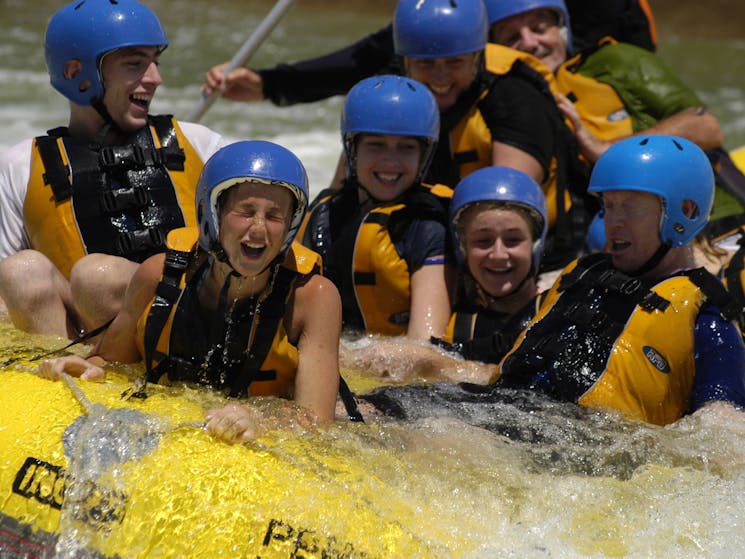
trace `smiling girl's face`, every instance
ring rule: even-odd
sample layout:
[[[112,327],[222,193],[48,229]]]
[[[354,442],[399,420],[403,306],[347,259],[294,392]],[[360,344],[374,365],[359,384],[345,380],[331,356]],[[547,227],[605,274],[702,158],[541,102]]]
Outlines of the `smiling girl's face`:
[[[356,156],[356,174],[359,182],[374,199],[383,202],[389,202],[398,198],[413,185],[419,170],[423,151],[421,142],[413,137],[403,136],[370,134],[362,133],[357,137]]]
[[[503,297],[511,294],[521,287],[531,272],[534,239],[530,222],[524,214],[506,206],[496,207],[490,204],[477,203],[466,209],[459,221],[463,224],[460,235],[463,250],[467,267],[473,277],[487,294],[493,297]]]

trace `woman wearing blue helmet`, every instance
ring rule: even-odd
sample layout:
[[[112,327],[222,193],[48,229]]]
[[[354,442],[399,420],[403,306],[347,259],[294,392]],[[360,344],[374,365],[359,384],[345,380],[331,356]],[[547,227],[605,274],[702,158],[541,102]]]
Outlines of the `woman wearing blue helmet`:
[[[16,325],[24,330],[75,337],[81,330],[98,326],[117,314],[125,288],[138,263],[165,249],[166,234],[173,228],[197,225],[193,207],[194,188],[205,160],[222,144],[221,136],[200,125],[178,122],[168,115],[149,115],[150,104],[162,82],[158,67],[160,56],[169,41],[155,13],[137,0],[78,0],[59,9],[49,21],[45,38],[45,53],[51,85],[70,102],[69,124],[20,143],[3,154],[0,164],[0,292]]]
[[[347,366],[390,376],[395,373],[397,380],[407,380],[412,377],[431,377],[485,384],[493,377],[495,368],[480,363],[497,363],[510,348],[522,329],[535,314],[538,289],[536,278],[543,250],[547,227],[547,213],[545,199],[539,185],[524,173],[513,169],[495,166],[481,169],[470,174],[456,186],[450,208],[450,221],[458,264],[458,290],[450,322],[443,338],[430,340],[438,346],[457,353],[468,361],[453,358],[432,347],[419,344],[381,343],[366,351],[359,350],[350,356],[342,354]],[[390,369],[384,355],[395,356],[395,366]]]
[[[533,316],[535,307],[532,303],[538,292],[537,278],[545,242],[548,222],[545,198],[538,184],[522,172],[512,169],[494,166],[476,171],[461,181],[455,189],[450,211],[456,253],[461,269],[458,295],[446,340],[461,344],[502,331],[507,322],[513,323],[517,329],[504,338],[513,340],[525,321]],[[490,355],[487,360],[483,354],[479,360],[497,363],[501,356]],[[463,356],[477,358],[473,354]]]
[[[548,176],[555,141],[552,120],[555,111],[550,102],[528,83],[508,76],[498,77],[485,71],[483,56],[487,41],[488,25],[486,9],[481,1],[464,1],[434,0],[422,3],[415,0],[399,0],[394,14],[393,27],[395,53],[402,59],[405,72],[408,76],[424,84],[433,92],[441,114],[441,128],[437,154],[428,175],[428,181],[455,186],[459,180],[480,167],[491,165],[506,165],[521,170],[540,183]]]
[[[329,280],[318,274],[321,262],[317,254],[293,242],[307,207],[308,187],[305,169],[295,155],[279,145],[263,141],[242,141],[224,147],[208,160],[200,178],[196,199],[200,227],[173,230],[169,236],[169,251],[144,261],[130,283],[123,308],[87,361],[75,356],[44,362],[41,373],[55,379],[62,371],[92,379],[103,376],[106,361],[131,362],[145,360],[148,381],[197,383],[219,389],[234,397],[262,395],[292,398],[319,422],[333,419],[339,382],[338,361],[341,310],[338,292]],[[243,441],[256,433],[256,411],[237,404],[207,413],[206,430],[227,441]]]
[[[426,172],[435,148],[439,126],[439,114],[432,94],[422,84],[401,76],[383,75],[363,80],[350,91],[343,108],[341,127],[347,177],[341,190],[321,194],[310,215],[304,231],[303,243],[323,256],[324,274],[334,281],[342,294],[344,326],[349,330],[387,335],[405,335],[420,339],[442,334],[450,312],[446,275],[447,203],[452,192],[448,187],[423,185],[420,181]]]
[[[607,252],[589,255],[566,267],[544,299],[537,315],[500,365],[499,385],[536,389],[558,399],[592,407],[615,410],[628,417],[664,426],[716,399],[745,407],[745,346],[733,321],[739,310],[717,279],[695,264],[691,243],[705,225],[712,205],[714,180],[709,160],[696,144],[675,136],[647,136],[626,139],[613,145],[596,163],[588,190],[599,195],[603,203]]]

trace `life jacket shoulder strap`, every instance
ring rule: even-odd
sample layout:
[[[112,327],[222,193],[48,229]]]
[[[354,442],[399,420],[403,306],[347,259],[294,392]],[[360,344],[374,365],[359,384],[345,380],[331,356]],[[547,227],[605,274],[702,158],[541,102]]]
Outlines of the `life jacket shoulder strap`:
[[[44,167],[43,179],[45,184],[49,184],[56,202],[62,202],[72,196],[72,187],[67,165],[64,164],[57,142],[57,136],[46,135],[35,138],[35,142]]]
[[[168,234],[164,266],[161,279],[156,288],[155,296],[146,319],[144,337],[144,346],[147,381],[156,383],[159,375],[153,371],[153,361],[159,340],[174,306],[182,291],[182,284],[187,271],[195,259],[198,233],[197,228],[180,228],[172,231]]]
[[[184,151],[179,144],[172,115],[156,115],[150,117],[150,121],[157,136],[161,147],[157,150],[160,155],[160,160],[169,170],[184,171],[185,155]]]
[[[704,268],[698,268],[684,272],[696,286],[700,288],[704,295],[711,303],[715,305],[724,319],[728,321],[735,321],[742,326],[743,322],[743,308],[742,301],[738,301],[731,291],[728,291],[720,281]]]
[[[602,48],[607,45],[616,44],[618,41],[609,36],[606,36],[597,41],[597,43],[586,48],[565,62],[562,66],[562,68],[572,73],[576,73],[582,66],[588,57]]]
[[[579,260],[571,271],[561,276],[559,286],[559,291],[564,291],[581,280],[592,270],[598,267],[602,267],[602,269],[606,269],[610,267],[610,258],[607,254],[601,253],[596,253],[586,256]]]

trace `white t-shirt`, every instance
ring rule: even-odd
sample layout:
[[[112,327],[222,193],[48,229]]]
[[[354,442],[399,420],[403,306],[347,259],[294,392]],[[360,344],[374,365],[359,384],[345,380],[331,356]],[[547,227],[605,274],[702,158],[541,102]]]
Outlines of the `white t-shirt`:
[[[31,248],[23,222],[23,207],[30,176],[30,172],[33,138],[19,143],[0,154],[0,260],[23,249]],[[217,133],[202,125],[179,121],[181,130],[204,162],[219,149],[230,142]]]

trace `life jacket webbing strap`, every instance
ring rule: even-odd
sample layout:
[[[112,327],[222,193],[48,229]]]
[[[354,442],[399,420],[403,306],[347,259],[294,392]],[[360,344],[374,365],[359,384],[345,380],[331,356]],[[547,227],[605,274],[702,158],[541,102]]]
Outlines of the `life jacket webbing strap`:
[[[173,126],[172,115],[158,115],[149,117],[159,139],[161,146],[159,150],[162,156],[162,162],[170,170],[180,171],[184,170],[185,155],[184,150],[180,147],[174,125]]]
[[[339,393],[350,421],[364,423],[364,419],[359,409],[353,394],[351,391],[344,378],[340,374],[339,379]]]
[[[743,319],[743,306],[730,291],[728,291],[718,279],[703,268],[699,268],[685,272],[691,281],[700,288],[708,300],[712,302],[718,309],[723,317],[728,321],[737,321],[742,327]]]
[[[62,202],[72,196],[72,188],[67,167],[64,163],[59,150],[56,137],[50,136],[40,136],[35,139],[37,147],[45,169],[43,176],[44,183],[50,185],[56,202]]]
[[[153,361],[158,343],[170,315],[171,311],[181,292],[180,281],[193,260],[194,252],[187,252],[170,249],[166,251],[163,275],[156,289],[156,294],[146,319],[144,337],[144,345],[146,373],[146,381],[157,382],[159,377],[157,367],[153,370]]]
[[[476,321],[476,313],[455,312],[455,319],[453,331],[453,342],[467,342],[473,338],[475,321]]]

